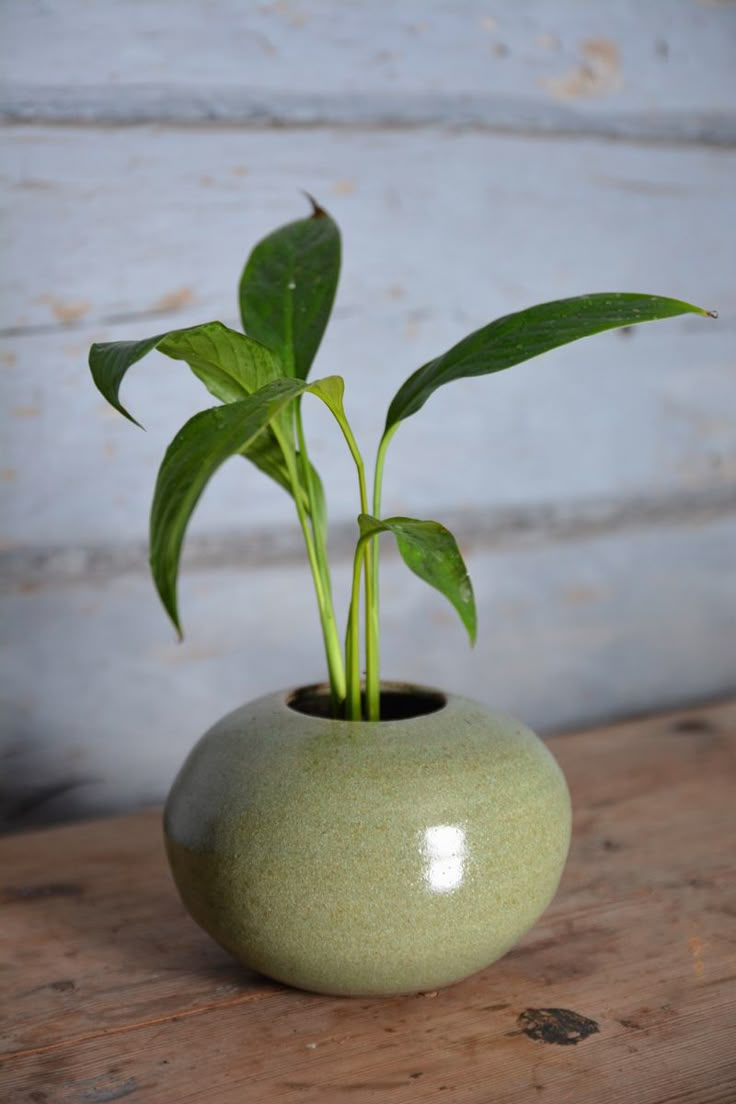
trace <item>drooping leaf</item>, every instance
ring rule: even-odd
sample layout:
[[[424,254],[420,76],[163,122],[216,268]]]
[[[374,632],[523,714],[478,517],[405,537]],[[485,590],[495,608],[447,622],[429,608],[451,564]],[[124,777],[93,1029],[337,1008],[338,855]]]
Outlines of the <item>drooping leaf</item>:
[[[463,559],[455,539],[449,530],[435,521],[396,517],[380,520],[362,513],[358,519],[361,535],[366,537],[386,531],[393,533],[403,560],[415,574],[442,593],[456,609],[469,635],[472,644],[476,641],[477,617],[472,585]]]
[[[192,371],[215,397],[226,403],[238,401],[253,393],[272,380],[283,377],[283,369],[272,352],[256,341],[216,321],[188,328],[171,331],[138,341],[125,341],[93,344],[88,358],[93,378],[99,390],[112,406],[135,424],[140,425],[121,403],[119,396],[120,386],[129,368],[154,348],[171,358],[186,362]],[[288,467],[282,447],[270,427],[241,452],[244,456],[291,494],[292,490]],[[299,493],[305,508],[310,508],[303,487]],[[289,442],[292,436],[285,430],[282,440]]]
[[[331,312],[340,271],[341,246],[339,229],[333,219],[312,200],[313,211],[311,217],[292,222],[276,230],[256,245],[245,266],[239,286],[239,299],[242,322],[246,333],[274,351],[282,362],[286,374],[301,379],[306,379],[319,346]]]
[[[305,382],[283,378],[271,382],[254,394],[226,405],[208,409],[197,414],[184,425],[167,449],[158,474],[151,511],[150,526],[150,560],[153,577],[163,604],[177,629],[181,633],[177,602],[177,581],[184,536],[193,511],[210,478],[227,459],[250,447],[295,398],[312,388]]]
[[[312,392],[322,399],[338,421],[345,418],[343,401],[344,397],[344,379],[339,376],[331,376],[315,382],[311,388]]]
[[[336,376],[331,376],[315,383],[310,390],[321,399],[331,412],[336,420],[343,434],[355,461],[361,470],[363,469],[363,461],[350,424],[344,409],[343,399],[344,395],[344,381],[342,377]],[[359,477],[364,480],[364,474]]]
[[[147,353],[156,348],[167,335],[160,334],[153,337],[136,341],[124,341],[100,343],[93,343],[90,349],[88,361],[93,380],[99,391],[112,406],[126,418],[142,429],[141,423],[137,421],[122,404],[119,398],[119,392],[122,381],[130,366],[144,357]]]
[[[421,367],[408,378],[394,397],[387,415],[386,430],[417,412],[437,388],[454,380],[498,372],[560,346],[611,329],[691,313],[707,316],[712,312],[678,300],[648,295],[624,293],[601,293],[548,302],[503,317],[472,333],[442,355]]]
[[[139,425],[119,400],[120,386],[129,368],[154,348],[174,359],[185,361],[212,394],[223,402],[237,401],[253,393],[272,380],[282,377],[285,373],[276,356],[259,342],[227,327],[220,322],[216,321],[188,328],[170,331],[143,340],[96,343],[90,347],[89,365],[96,386],[111,405],[127,418]]]

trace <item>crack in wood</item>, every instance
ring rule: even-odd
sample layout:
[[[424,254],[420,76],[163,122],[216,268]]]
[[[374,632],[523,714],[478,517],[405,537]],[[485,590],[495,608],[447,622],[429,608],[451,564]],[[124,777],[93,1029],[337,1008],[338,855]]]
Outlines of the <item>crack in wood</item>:
[[[0,1055],[0,1066],[11,1061],[55,1052],[84,1044],[98,1039],[125,1034],[161,1024],[173,1023],[183,1019],[192,1017],[266,999],[274,995],[272,991],[245,994],[229,1000],[208,1003],[194,1008],[175,1011],[164,1015],[80,1035],[41,1046],[26,1048]]]
[[[370,91],[345,94],[255,90],[239,87],[174,87],[145,83],[132,83],[121,86],[92,85],[81,87],[17,83],[4,89],[0,120],[14,125],[34,124],[76,126],[134,126],[156,124],[190,127],[219,125],[255,128],[407,130],[425,127],[572,138],[596,138],[635,142],[731,147],[736,145],[736,114],[724,111],[590,112],[559,103],[534,103],[520,97],[477,93],[431,93],[403,91],[401,96]]]
[[[545,503],[484,510],[463,511],[438,509],[434,513],[459,537],[466,552],[586,539],[602,535],[658,526],[701,525],[736,515],[736,488],[723,484],[686,492],[681,491],[620,499],[582,499],[565,504]],[[142,541],[113,545],[63,545],[19,547],[0,551],[0,591],[24,585],[89,582],[148,572],[148,548]],[[303,550],[296,527],[264,528],[251,533],[215,534],[190,538],[187,545],[186,570],[252,569],[303,563]],[[354,551],[355,529],[353,522],[337,522],[331,529],[331,553],[334,563],[351,559]],[[395,555],[394,549],[387,543],[385,556]]]

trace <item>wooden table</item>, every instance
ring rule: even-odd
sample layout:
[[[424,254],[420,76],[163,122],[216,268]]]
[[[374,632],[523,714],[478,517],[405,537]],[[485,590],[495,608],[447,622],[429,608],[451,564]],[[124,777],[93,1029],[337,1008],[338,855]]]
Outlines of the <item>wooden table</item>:
[[[576,812],[572,854],[559,895],[543,919],[516,949],[489,970],[445,991],[395,999],[332,999],[290,990],[240,969],[187,919],[175,895],[162,852],[157,811],[0,840],[3,958],[1,1101],[16,1104],[96,1104],[130,1098],[131,1104],[244,1104],[276,1101],[425,1102],[612,1104],[733,1104],[736,1099],[736,896],[734,878],[736,702],[552,738],[570,783]]]

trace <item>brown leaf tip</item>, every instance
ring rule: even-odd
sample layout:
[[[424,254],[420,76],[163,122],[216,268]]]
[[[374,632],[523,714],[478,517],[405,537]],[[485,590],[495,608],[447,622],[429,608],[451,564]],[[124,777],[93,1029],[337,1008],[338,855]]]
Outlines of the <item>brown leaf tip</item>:
[[[316,219],[327,217],[327,213],[310,193],[304,191],[303,193],[311,205],[312,209],[311,218]]]
[[[709,317],[713,319],[718,319],[719,315],[718,310],[708,310],[704,313]]]

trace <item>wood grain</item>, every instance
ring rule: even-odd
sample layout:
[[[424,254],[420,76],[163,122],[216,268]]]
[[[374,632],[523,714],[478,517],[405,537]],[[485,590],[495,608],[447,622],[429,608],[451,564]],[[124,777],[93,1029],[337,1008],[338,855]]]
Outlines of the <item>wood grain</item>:
[[[733,142],[736,131],[733,109],[732,52],[735,21],[731,5],[668,0],[666,20],[656,6],[625,0],[606,7],[567,0],[528,0],[522,5],[503,4],[502,0],[428,0],[406,3],[345,4],[335,0],[297,0],[243,5],[235,0],[217,0],[216,5],[178,0],[176,20],[165,0],[121,0],[112,6],[69,0],[62,4],[31,4],[24,0],[6,0],[0,62],[5,81],[1,113],[8,120],[130,123],[149,121],[302,127],[328,123],[350,127],[440,125],[504,129],[522,133],[577,133],[650,140]]]
[[[512,953],[482,974],[441,992],[386,1000],[330,999],[292,991],[241,970],[192,925],[178,904],[163,861],[157,812],[7,839],[0,844],[5,952],[2,1086],[8,1104],[78,1104],[122,1099],[157,1104],[293,1101],[457,1101],[466,1104],[585,1100],[642,1104],[730,1104],[736,1094],[734,957],[736,902],[732,847],[734,827],[733,783],[736,764],[736,702],[557,737],[552,745],[570,780],[576,812],[573,852],[557,899],[543,919]]]
[[[0,433],[7,442],[0,482],[1,538],[14,546],[140,539],[146,535],[150,493],[164,449],[184,421],[213,400],[185,366],[154,353],[132,369],[124,384],[124,399],[146,427],[145,435],[114,413],[90,384],[86,358],[90,342],[142,337],[216,317],[237,327],[235,287],[247,250],[261,235],[303,211],[302,186],[332,210],[344,232],[344,266],[334,317],[315,366],[315,376],[339,374],[346,378],[346,408],[367,460],[372,457],[392,395],[410,372],[492,318],[546,300],[592,291],[634,289],[690,299],[721,311],[719,321],[688,317],[595,337],[487,379],[464,380],[442,390],[395,436],[386,467],[385,510],[428,518],[452,506],[484,514],[492,507],[704,491],[734,482],[736,447],[729,411],[736,403],[736,374],[732,370],[734,291],[727,242],[734,221],[736,152],[632,148],[607,144],[419,131],[411,134],[305,133],[156,129],[9,128],[0,131],[0,152],[9,178],[6,264],[0,277],[0,382],[3,394]],[[247,502],[248,527],[294,523],[291,503],[258,472],[250,479],[235,460],[217,474],[197,510],[198,531],[229,531],[247,515],[232,504]],[[353,522],[357,511],[354,472],[330,417],[316,402],[304,406],[311,454],[327,483],[331,519]]]
[[[145,563],[116,577],[44,580],[16,577],[0,598],[0,637],[9,641],[3,662],[6,770],[0,785],[8,822],[16,827],[108,814],[159,803],[189,749],[217,717],[268,690],[319,681],[326,675],[306,565],[277,562],[268,566],[199,565],[188,560],[180,591],[186,638],[178,645],[155,596]],[[475,587],[480,629],[478,645],[471,650],[460,623],[442,596],[412,577],[388,545],[382,563],[383,669],[396,678],[447,687],[517,715],[540,731],[597,723],[669,702],[674,707],[723,696],[724,686],[736,692],[736,570],[736,521],[724,517],[693,524],[687,514],[674,522],[586,536],[519,535],[488,548],[467,539],[465,524],[456,527]],[[333,582],[338,609],[345,609],[350,583],[349,560],[337,562]]]
[[[142,570],[150,489],[167,440],[208,397],[178,366],[155,356],[132,372],[124,395],[149,430],[145,436],[114,416],[90,387],[85,358],[89,341],[146,335],[213,316],[235,322],[235,283],[249,243],[298,211],[300,187],[313,192],[335,213],[345,232],[345,278],[317,370],[346,375],[348,408],[362,446],[371,454],[389,398],[409,372],[488,318],[545,299],[603,288],[650,290],[693,299],[721,311],[717,324],[694,318],[602,337],[485,381],[464,381],[444,391],[396,437],[387,469],[385,511],[461,522],[458,535],[470,547],[488,631],[471,660],[433,625],[441,610],[387,571],[384,592],[396,592],[385,648],[393,672],[482,690],[547,726],[732,692],[734,639],[732,539],[736,381],[733,366],[734,5],[708,0],[668,0],[667,11],[632,0],[604,6],[572,0],[424,0],[402,4],[291,0],[251,4],[222,0],[165,1],[5,0],[0,18],[0,140],[3,268],[0,274],[0,439],[0,572],[6,575],[0,620],[10,645],[2,679],[0,815],[15,824],[136,807],[157,801],[186,745],[228,704],[264,688],[323,675],[314,646],[313,603],[288,539],[289,574],[276,571],[269,551],[295,530],[288,498],[243,464],[226,465],[204,497],[191,532],[189,642],[176,653]],[[354,473],[330,421],[306,410],[314,460],[327,479],[337,558],[356,514]],[[160,745],[149,738],[161,721],[161,695],[172,703]],[[519,527],[541,546],[531,554],[514,552]],[[559,518],[574,520],[560,546]],[[264,647],[247,647],[255,624]]]

